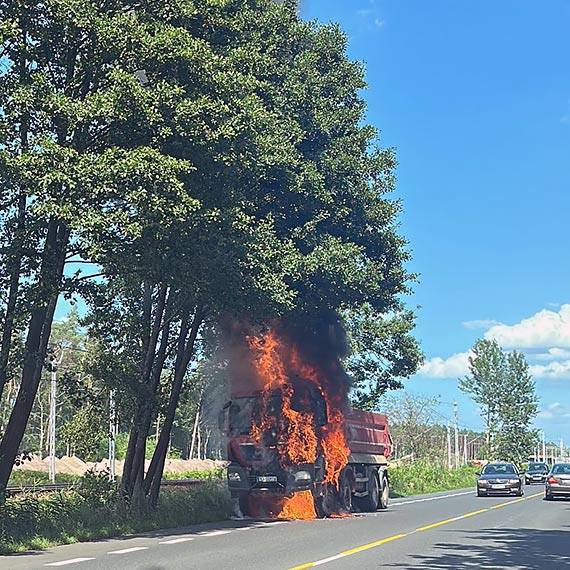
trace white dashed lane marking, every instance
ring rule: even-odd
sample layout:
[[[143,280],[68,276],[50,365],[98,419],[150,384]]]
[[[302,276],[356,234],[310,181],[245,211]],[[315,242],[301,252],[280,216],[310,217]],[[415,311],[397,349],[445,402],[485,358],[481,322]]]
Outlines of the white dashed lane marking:
[[[47,566],[52,567],[56,567],[63,566],[71,564],[78,563],[91,560],[94,560],[94,558],[74,558],[76,559],[71,559],[52,563],[46,564],[44,565]]]
[[[134,547],[130,548],[108,552],[108,554],[119,555],[126,554],[134,552],[148,549],[150,547]]]
[[[176,544],[194,540],[194,537],[181,537],[173,539],[159,542],[159,544]]]
[[[215,536],[224,535],[232,532],[232,530],[218,530],[216,531],[206,532],[202,533],[198,533],[198,536],[206,537],[210,537]]]
[[[458,493],[451,494],[439,496],[420,499],[400,501],[391,501],[391,505],[404,505],[424,502],[431,501],[440,500],[465,495],[474,494],[474,491],[466,491]]]

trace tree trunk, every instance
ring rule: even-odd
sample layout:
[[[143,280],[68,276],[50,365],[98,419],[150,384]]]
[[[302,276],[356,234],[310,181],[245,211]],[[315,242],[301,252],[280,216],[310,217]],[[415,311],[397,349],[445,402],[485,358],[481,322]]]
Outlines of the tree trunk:
[[[26,219],[26,193],[19,187],[17,223],[12,246],[15,252],[14,257],[8,267],[10,274],[9,291],[3,325],[2,339],[0,346],[0,400],[7,380],[9,359],[11,349],[13,328],[18,295],[20,286],[20,272],[23,258],[24,234]],[[30,115],[28,111],[24,111],[21,116],[19,129],[20,145],[21,156],[27,152],[29,147],[28,136]],[[30,80],[28,71],[27,50],[22,49],[18,65],[20,80],[22,84],[29,84]],[[22,42],[24,47],[28,45],[27,28],[28,24],[27,18],[22,17],[20,21],[20,28],[22,32]]]
[[[151,285],[146,281],[144,285],[143,303],[143,344],[145,348],[141,374],[142,392],[140,398],[140,405],[133,420],[121,483],[121,492],[124,497],[131,496],[136,488],[142,488],[144,476],[144,465],[146,453],[146,443],[151,426],[156,405],[154,401],[167,351],[169,331],[169,315],[167,310],[171,304],[171,295],[166,299],[168,288],[166,284],[162,285],[159,291],[154,319],[152,321],[152,304]],[[161,333],[160,345],[157,354],[157,344]]]
[[[145,491],[149,496],[152,505],[156,505],[157,501],[172,428],[187,368],[193,355],[196,338],[203,319],[203,309],[200,304],[196,309],[188,340],[184,345],[183,352],[179,350],[177,355],[174,378],[168,405],[159,439],[152,458],[144,485]],[[179,347],[183,346],[179,342]]]
[[[9,289],[5,315],[3,321],[3,325],[2,338],[0,348],[0,398],[1,398],[8,376],[8,372],[9,358],[11,349],[13,328],[15,317],[16,307],[20,283],[20,273],[22,261],[23,234],[25,221],[26,198],[22,191],[18,200],[18,219],[16,233],[12,244],[15,250],[15,256],[11,264]]]
[[[42,266],[37,290],[42,294],[32,310],[27,334],[21,384],[20,389],[0,446],[0,491],[6,488],[27,424],[38,388],[43,367],[62,278],[66,251],[69,238],[69,231],[65,225],[52,218],[49,223],[42,259]]]

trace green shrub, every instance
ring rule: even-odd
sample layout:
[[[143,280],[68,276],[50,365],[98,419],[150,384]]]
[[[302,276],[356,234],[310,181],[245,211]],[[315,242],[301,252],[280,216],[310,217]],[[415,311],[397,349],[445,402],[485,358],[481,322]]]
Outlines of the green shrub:
[[[162,478],[171,480],[178,479],[210,479],[217,480],[224,479],[226,472],[224,468],[219,469],[200,471],[188,471],[181,473],[164,473]]]
[[[451,469],[441,463],[418,461],[413,463],[389,468],[392,497],[400,497],[470,487],[475,487],[477,467],[471,464]]]
[[[156,509],[152,509],[145,498],[137,497],[127,506],[120,500],[117,485],[108,481],[107,474],[88,472],[73,489],[54,493],[27,493],[7,498],[0,508],[0,553],[7,553],[34,548],[157,529],[188,525],[226,519],[231,512],[230,499],[224,484],[217,480],[206,481],[200,488],[184,489],[162,489]]]
[[[23,469],[13,469],[8,485],[10,486],[27,485],[36,485],[50,483],[49,477],[49,473],[45,472]],[[73,483],[79,480],[80,476],[63,473],[56,473],[56,478],[55,476],[56,483]]]

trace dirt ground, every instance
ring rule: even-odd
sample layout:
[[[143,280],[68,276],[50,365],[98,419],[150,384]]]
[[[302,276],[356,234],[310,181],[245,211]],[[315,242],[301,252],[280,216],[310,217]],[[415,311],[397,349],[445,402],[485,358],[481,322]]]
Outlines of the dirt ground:
[[[207,459],[194,459],[190,460],[174,459],[166,459],[164,473],[181,474],[190,471],[204,471],[213,470],[225,467],[226,462]],[[80,458],[73,456],[64,456],[55,460],[56,468],[56,473],[63,473],[75,475],[81,475],[92,468],[98,471],[109,470],[109,460],[106,459],[96,463],[92,462],[84,462]],[[13,468],[45,472],[49,472],[49,458],[42,459],[34,455],[31,461],[26,461],[21,465]],[[121,475],[123,468],[123,460],[116,460],[115,465],[115,471],[117,475]],[[151,461],[147,460],[145,464],[146,469]]]

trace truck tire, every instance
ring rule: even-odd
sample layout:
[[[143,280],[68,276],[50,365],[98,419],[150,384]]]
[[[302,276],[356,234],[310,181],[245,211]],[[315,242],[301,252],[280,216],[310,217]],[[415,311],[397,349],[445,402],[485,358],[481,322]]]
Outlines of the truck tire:
[[[247,494],[240,494],[238,499],[239,503],[240,510],[243,516],[246,517],[250,517],[251,515],[251,511],[249,499],[249,495]]]
[[[381,476],[380,495],[379,493],[378,509],[384,510],[388,508],[390,491],[389,480],[386,474],[384,472]]]
[[[321,495],[314,496],[314,505],[316,514],[318,518],[326,518],[335,512],[335,494],[331,486],[328,484],[323,486],[322,493]]]
[[[337,495],[337,499],[339,507],[343,511],[349,514],[352,510],[352,495],[353,489],[351,483],[350,478],[346,472],[340,477],[339,484],[339,490]]]
[[[366,496],[358,498],[356,503],[360,511],[365,512],[374,512],[378,509],[380,501],[381,493],[377,470],[373,468],[368,468],[367,473],[368,481],[366,485],[368,494]]]

